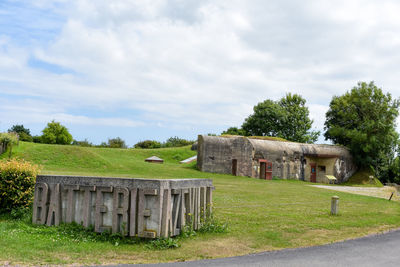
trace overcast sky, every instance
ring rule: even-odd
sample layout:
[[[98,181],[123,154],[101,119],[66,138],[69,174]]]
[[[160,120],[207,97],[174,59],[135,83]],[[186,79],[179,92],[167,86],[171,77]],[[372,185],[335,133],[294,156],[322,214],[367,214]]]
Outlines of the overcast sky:
[[[358,81],[374,81],[380,88],[396,97],[400,97],[400,1],[322,1],[300,1],[228,0],[224,1],[176,0],[167,1],[147,0],[38,1],[22,1],[0,0],[0,133],[15,124],[22,124],[31,129],[32,134],[39,135],[48,122],[54,119],[66,126],[77,140],[88,139],[96,144],[118,135],[130,145],[145,139],[165,140],[172,135],[195,140],[198,134],[219,133],[231,126],[240,126],[255,104],[269,98],[277,100],[289,92],[301,94],[307,101],[315,129],[322,130],[326,112],[332,96],[342,94],[356,85]]]

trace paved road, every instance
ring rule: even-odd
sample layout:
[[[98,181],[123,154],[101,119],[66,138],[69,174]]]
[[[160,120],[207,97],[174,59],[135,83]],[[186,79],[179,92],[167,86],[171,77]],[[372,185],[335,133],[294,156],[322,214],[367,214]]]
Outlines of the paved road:
[[[181,267],[194,267],[199,266],[203,267],[214,266],[308,266],[336,266],[382,266],[386,267],[393,266],[400,266],[400,230],[394,231],[379,235],[375,235],[353,240],[347,241],[321,246],[293,249],[288,249],[272,252],[267,252],[243,256],[210,260],[203,260],[197,261],[159,264],[145,265],[119,265],[119,267],[131,266],[160,267],[170,267],[174,266]]]

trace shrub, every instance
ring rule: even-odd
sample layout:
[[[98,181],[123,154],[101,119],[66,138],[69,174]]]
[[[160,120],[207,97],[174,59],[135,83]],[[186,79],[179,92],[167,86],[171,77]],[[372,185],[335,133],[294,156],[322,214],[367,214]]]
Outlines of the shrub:
[[[94,145],[86,139],[82,141],[73,140],[72,145],[80,146],[85,147],[93,147]]]
[[[14,159],[7,161],[0,161],[0,211],[9,211],[24,208],[29,208],[32,204],[34,188],[36,177],[39,171],[39,167],[37,165],[33,165],[28,162]]]
[[[165,147],[178,147],[190,145],[194,143],[194,141],[186,140],[187,139],[182,139],[176,136],[175,137],[171,137],[162,145]]]
[[[115,137],[117,138],[109,138],[107,142],[101,142],[101,144],[96,146],[96,147],[107,148],[127,148],[127,146],[124,140],[119,137]]]
[[[14,125],[7,131],[10,133],[14,132],[18,134],[19,136],[19,140],[23,141],[32,142],[32,137],[28,128],[26,128],[22,125]]]
[[[4,146],[7,150],[9,147],[9,157],[11,157],[12,152],[12,148],[13,146],[18,144],[18,135],[14,133],[0,133],[0,145]]]
[[[71,144],[71,143],[73,139],[67,128],[59,123],[60,122],[53,121],[47,124],[47,125],[42,132],[43,132],[43,134],[41,138],[43,143],[50,144],[60,144],[62,145]]]
[[[42,137],[40,136],[33,136],[32,139],[34,143],[42,143]]]
[[[22,133],[19,133],[19,139],[20,141],[33,142],[33,137],[29,135],[24,132],[20,132]]]
[[[119,137],[114,138],[108,139],[108,147],[113,148],[127,148],[125,141]]]
[[[161,147],[161,143],[157,141],[153,140],[147,140],[139,142],[138,143],[134,145],[134,148],[151,149],[155,148],[159,148]]]
[[[0,133],[0,143],[7,145],[5,146],[12,145],[16,145],[18,142],[18,135],[14,133]]]

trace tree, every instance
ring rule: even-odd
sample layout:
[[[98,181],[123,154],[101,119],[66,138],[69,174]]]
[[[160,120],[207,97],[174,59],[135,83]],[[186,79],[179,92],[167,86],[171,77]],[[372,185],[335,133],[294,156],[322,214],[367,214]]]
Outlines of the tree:
[[[119,137],[115,137],[117,138],[112,138],[108,139],[108,144],[107,146],[111,148],[127,148],[127,147],[124,140]]]
[[[257,104],[253,109],[255,112],[246,119],[242,126],[243,130],[249,135],[256,136],[267,136],[284,138],[284,139],[297,142],[308,143],[313,143],[317,140],[320,133],[317,131],[311,131],[311,129],[313,122],[309,117],[309,112],[308,107],[305,106],[306,100],[299,95],[295,94],[293,95],[289,93],[279,101],[266,100]]]
[[[148,149],[159,148],[161,147],[161,143],[157,141],[153,140],[144,140],[139,142],[134,145],[134,148]]]
[[[372,82],[368,84],[364,82],[359,82],[357,86],[350,91],[341,96],[334,96],[330,103],[328,112],[326,114],[325,131],[325,135],[326,140],[330,139],[333,143],[347,146],[350,150],[357,164],[362,168],[369,167],[373,167],[378,178],[383,179],[387,174],[390,165],[393,160],[398,143],[398,135],[395,130],[396,126],[396,119],[398,115],[399,100],[393,99],[389,93],[386,94]]]
[[[24,127],[23,125],[13,125],[8,131],[9,133],[14,132],[18,134],[19,136],[19,140],[24,141],[32,142],[33,140],[29,129]]]
[[[245,136],[247,135],[246,131],[241,128],[233,127],[228,128],[225,132],[224,130],[221,134],[222,135],[236,135]]]
[[[289,93],[283,98],[278,102],[279,106],[283,108],[285,116],[283,120],[283,124],[281,128],[281,133],[279,137],[289,140],[294,141],[305,143],[314,143],[318,138],[321,132],[317,131],[312,131],[310,130],[314,121],[309,118],[309,112],[308,107],[305,106],[306,100],[297,94],[293,95]]]
[[[50,144],[63,144],[61,145],[71,144],[71,143],[73,139],[67,128],[59,123],[54,121],[48,123],[46,128],[42,131],[43,135],[42,134],[41,140],[43,143]]]

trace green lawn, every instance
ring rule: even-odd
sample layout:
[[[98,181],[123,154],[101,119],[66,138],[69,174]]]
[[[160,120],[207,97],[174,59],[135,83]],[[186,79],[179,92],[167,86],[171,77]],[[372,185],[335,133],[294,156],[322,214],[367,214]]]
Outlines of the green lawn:
[[[28,160],[42,165],[44,174],[66,174],[129,177],[172,178],[212,178],[216,189],[214,195],[215,217],[221,222],[228,222],[229,228],[228,233],[216,234],[199,234],[195,237],[179,240],[181,248],[165,250],[156,250],[146,247],[144,243],[115,245],[109,242],[93,241],[62,234],[55,228],[36,227],[24,221],[0,218],[0,265],[6,262],[13,264],[84,264],[139,263],[189,260],[240,255],[262,251],[324,244],[383,231],[400,226],[400,207],[399,203],[376,198],[355,195],[310,187],[307,182],[278,180],[268,181],[251,178],[198,172],[195,168],[195,163],[183,165],[178,161],[196,154],[189,147],[148,150],[132,149],[128,150],[32,144],[21,142],[20,146],[14,149],[14,156]],[[340,216],[329,216],[331,195],[338,195],[340,199]],[[145,163],[143,159],[153,155],[159,156],[165,160],[165,164],[155,164]]]

